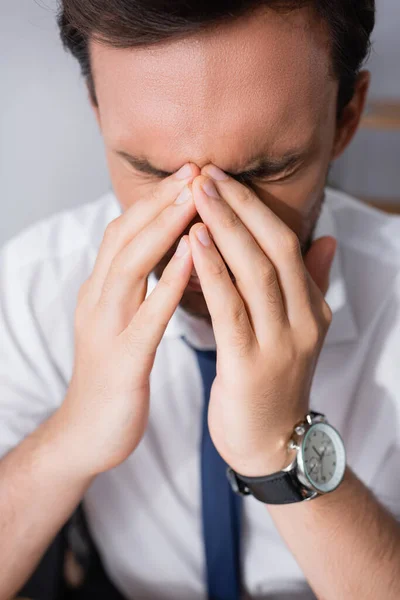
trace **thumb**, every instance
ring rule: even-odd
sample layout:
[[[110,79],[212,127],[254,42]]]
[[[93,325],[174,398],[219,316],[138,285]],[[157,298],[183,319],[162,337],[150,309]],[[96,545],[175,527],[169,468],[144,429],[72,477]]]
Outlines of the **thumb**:
[[[305,265],[312,278],[324,296],[328,290],[329,284],[330,271],[337,247],[337,242],[335,238],[328,236],[320,238],[313,243],[304,260]]]

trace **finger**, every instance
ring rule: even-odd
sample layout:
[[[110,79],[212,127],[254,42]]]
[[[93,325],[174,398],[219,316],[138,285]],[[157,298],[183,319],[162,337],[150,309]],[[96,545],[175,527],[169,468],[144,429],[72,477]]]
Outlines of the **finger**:
[[[326,295],[329,285],[330,272],[337,245],[335,238],[329,236],[325,236],[313,242],[313,243],[304,260],[306,268],[315,284],[323,296]]]
[[[235,277],[235,284],[245,304],[254,331],[259,340],[265,340],[281,331],[282,325],[288,323],[281,292],[275,269],[271,262],[240,219],[232,209],[218,194],[210,179],[201,176],[196,178],[192,186],[195,205],[203,221],[211,232],[212,236],[219,251]]]
[[[183,236],[174,255],[166,267],[158,283],[140,307],[126,328],[119,334],[125,343],[130,355],[134,355],[139,347],[143,359],[147,358],[149,362],[149,368],[151,368],[155,353],[164,333],[168,323],[177,307],[188,283],[193,267],[192,255],[188,236]]]
[[[328,291],[330,274],[333,261],[337,248],[337,243],[334,237],[324,236],[313,243],[305,258],[305,265],[307,270],[311,300],[313,304],[316,313],[325,324],[327,331],[332,319],[332,312],[324,297]]]
[[[196,224],[191,228],[189,236],[192,252],[193,261],[212,320],[214,333],[218,349],[223,347],[231,349],[249,350],[254,344],[256,340],[244,303],[232,281],[222,258],[208,234],[206,226],[202,224]]]
[[[186,185],[191,182],[199,171],[198,167],[192,163],[188,163],[177,172],[161,181],[153,190],[150,196],[146,196],[139,199],[121,215],[107,226],[91,277],[94,295],[98,298],[113,259],[121,250],[131,240],[159,214],[176,200]]]
[[[208,165],[202,169],[202,174],[212,177],[220,195],[232,208],[250,232],[275,267],[285,305],[288,318],[291,324],[301,325],[306,311],[310,309],[310,298],[306,272],[297,235],[269,208],[265,205],[251,189],[238,182],[213,165]]]
[[[194,217],[196,212],[193,201],[191,190],[186,185],[186,202],[167,206],[163,211],[144,228],[122,249],[112,261],[102,289],[98,304],[110,326],[122,330],[139,308],[146,296],[148,275],[167,253],[183,231]]]

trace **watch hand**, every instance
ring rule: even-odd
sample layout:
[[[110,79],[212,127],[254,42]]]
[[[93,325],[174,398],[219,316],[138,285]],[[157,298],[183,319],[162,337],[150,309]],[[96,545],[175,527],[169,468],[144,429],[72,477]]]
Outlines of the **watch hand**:
[[[316,446],[312,446],[313,450],[317,453],[318,457],[321,458],[321,454],[319,453],[315,447]]]
[[[325,454],[328,450],[329,449],[328,446],[325,446],[321,455],[321,460],[325,455]]]

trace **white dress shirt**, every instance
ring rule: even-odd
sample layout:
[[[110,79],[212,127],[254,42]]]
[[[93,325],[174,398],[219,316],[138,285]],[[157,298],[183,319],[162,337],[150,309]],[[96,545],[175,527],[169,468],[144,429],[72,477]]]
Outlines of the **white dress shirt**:
[[[202,600],[206,598],[200,500],[200,439],[203,398],[202,381],[194,351],[180,338],[184,334],[193,346],[204,349],[216,348],[211,326],[187,314],[179,307],[172,317],[158,350],[151,376],[150,424],[138,448],[122,465],[97,477],[85,495],[84,503],[89,525],[110,578],[127,598],[157,600]],[[311,393],[311,408],[326,414],[329,422],[340,431],[345,443],[349,466],[389,509],[400,519],[400,218],[371,209],[344,194],[329,189],[315,236],[332,235],[339,241],[327,298],[334,315],[318,364]],[[121,212],[115,196],[110,193],[100,200],[57,215],[27,229],[5,245],[0,257],[0,457],[19,442],[62,404],[73,369],[73,321],[78,289],[90,274],[107,224]],[[244,583],[249,599],[306,600],[315,598],[303,574],[277,530],[267,508],[250,496],[244,499],[242,555]],[[149,277],[149,292],[155,284],[154,276]]]

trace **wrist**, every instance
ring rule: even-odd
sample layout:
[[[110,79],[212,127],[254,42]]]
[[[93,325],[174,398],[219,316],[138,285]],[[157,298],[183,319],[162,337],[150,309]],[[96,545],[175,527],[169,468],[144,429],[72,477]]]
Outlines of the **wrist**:
[[[63,476],[90,482],[98,473],[91,464],[89,459],[94,449],[89,449],[90,443],[90,436],[88,431],[84,437],[80,432],[79,427],[73,425],[67,411],[61,406],[50,418],[47,423],[48,429],[46,433],[48,447],[53,459]]]
[[[264,434],[264,439],[268,441],[258,453],[249,460],[236,460],[237,468],[230,465],[233,470],[246,477],[258,477],[269,476],[285,469],[292,464],[297,455],[297,449],[290,444],[295,432],[295,428],[304,420],[307,410],[303,414],[299,413],[297,416],[293,416],[283,424],[282,423],[273,430],[269,431]]]
[[[346,467],[346,454],[343,441],[338,431],[328,423],[324,414],[310,410],[302,421],[295,426],[292,436],[287,444],[288,452],[295,451],[297,455],[285,467],[276,469],[274,464],[274,473],[251,475],[228,469],[227,474],[233,490],[242,495],[252,494],[255,498],[267,504],[285,504],[310,500],[324,494],[335,491],[343,479]],[[266,465],[272,465],[269,461]]]
[[[277,439],[274,444],[269,443],[268,447],[263,449],[258,456],[254,457],[250,460],[237,460],[235,466],[230,465],[233,470],[246,477],[257,477],[268,476],[284,469],[293,462],[296,456],[296,450],[289,448],[288,443],[290,439],[290,435]]]

